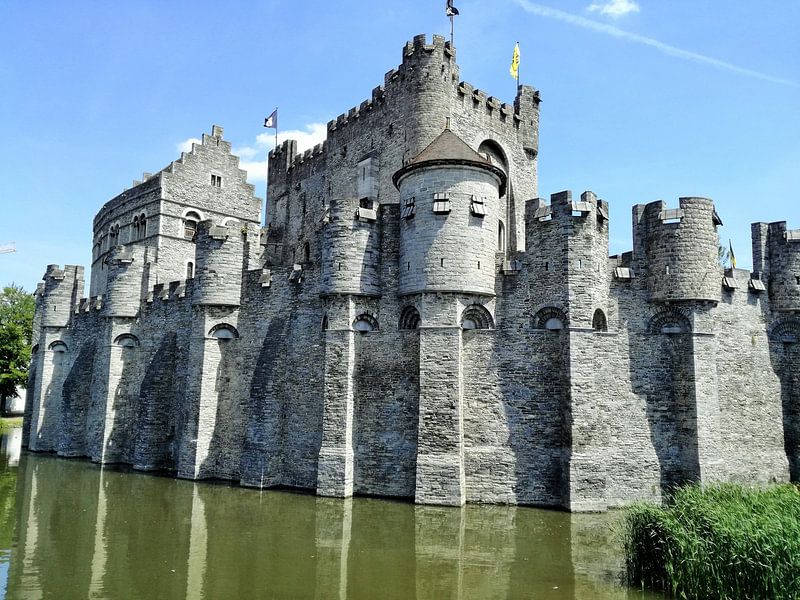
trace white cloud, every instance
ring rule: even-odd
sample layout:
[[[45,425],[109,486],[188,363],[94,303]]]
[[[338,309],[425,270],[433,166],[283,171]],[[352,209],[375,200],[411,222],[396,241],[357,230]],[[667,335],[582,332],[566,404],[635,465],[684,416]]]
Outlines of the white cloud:
[[[795,81],[774,76],[738,66],[713,58],[666,44],[655,39],[626,31],[605,23],[601,23],[581,16],[531,2],[527,0],[514,0],[514,2],[527,12],[540,16],[561,21],[579,27],[655,48],[664,54],[684,59],[763,80],[798,88],[800,84]]]
[[[594,2],[586,9],[591,12],[596,12],[614,18],[618,18],[627,14],[640,11],[639,5],[633,0],[609,0],[605,2]]]
[[[266,167],[267,153],[275,147],[275,136],[273,132],[260,133],[256,138],[255,143],[251,145],[234,148],[233,153],[241,158],[240,167],[248,172],[248,179],[249,183],[263,182],[266,177]],[[296,130],[278,131],[278,145],[289,139],[297,140],[297,152],[301,153],[323,142],[327,136],[327,125],[320,123],[312,123],[305,126],[304,130]]]
[[[193,143],[201,144],[201,140],[197,138],[190,138],[178,144],[177,145],[178,151],[187,153],[191,151]]]
[[[239,167],[247,172],[247,179],[249,183],[265,183],[267,171],[266,159],[266,155],[262,161],[252,161],[240,160]]]

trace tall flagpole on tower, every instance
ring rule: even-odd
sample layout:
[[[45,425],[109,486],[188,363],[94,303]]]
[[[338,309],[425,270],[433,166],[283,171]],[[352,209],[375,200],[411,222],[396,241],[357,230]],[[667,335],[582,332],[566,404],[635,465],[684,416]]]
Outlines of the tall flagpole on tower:
[[[449,17],[451,25],[451,37],[450,35],[451,48],[454,48],[454,16],[459,15],[459,12],[457,8],[453,6],[453,0],[446,0],[446,15]]]
[[[272,113],[264,119],[264,128],[275,128],[275,144],[274,151],[277,152],[278,144],[278,108],[276,107]],[[265,179],[265,212],[264,216],[265,224],[266,225],[267,204],[268,200],[267,196],[268,192],[269,170],[269,151],[267,154],[267,167]]]

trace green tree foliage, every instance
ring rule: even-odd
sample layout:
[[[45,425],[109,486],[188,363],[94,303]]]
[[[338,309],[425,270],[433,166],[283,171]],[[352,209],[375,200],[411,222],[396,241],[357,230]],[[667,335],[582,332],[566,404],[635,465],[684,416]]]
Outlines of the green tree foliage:
[[[0,297],[0,397],[7,396],[15,396],[16,385],[24,385],[27,379],[28,369],[31,357],[31,345],[35,302],[33,295],[25,292],[23,288],[12,283],[4,288]]]

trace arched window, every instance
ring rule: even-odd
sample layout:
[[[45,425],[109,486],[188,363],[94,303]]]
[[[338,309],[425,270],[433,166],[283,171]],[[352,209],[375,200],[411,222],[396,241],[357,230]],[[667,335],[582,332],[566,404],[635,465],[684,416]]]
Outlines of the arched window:
[[[465,308],[462,314],[460,324],[462,329],[466,330],[483,329],[494,329],[494,324],[493,319],[490,313],[484,306],[477,304],[473,304]]]
[[[194,241],[196,236],[198,224],[202,220],[200,215],[194,211],[188,211],[184,216],[184,238],[188,240]]]
[[[651,318],[648,327],[648,331],[653,334],[679,334],[688,333],[692,331],[691,322],[688,317],[678,310],[673,308],[660,311]]]
[[[770,337],[773,341],[785,344],[795,344],[800,342],[800,320],[790,318],[788,319],[779,321],[772,329],[770,332]]]
[[[310,262],[310,246],[309,242],[305,242],[305,243],[303,247],[303,261],[307,263]]]
[[[112,248],[118,245],[119,239],[119,231],[120,227],[119,223],[115,223],[115,224],[111,226],[109,233],[109,248]]]
[[[139,345],[139,341],[137,337],[131,334],[120,334],[114,341],[114,344],[125,349],[135,348]]]
[[[539,310],[533,318],[533,328],[550,331],[560,331],[567,328],[567,321],[566,314],[562,310],[555,307],[546,307]]]
[[[54,352],[59,353],[67,353],[68,349],[67,345],[62,341],[58,340],[51,343],[48,347],[48,349]]]
[[[498,143],[490,139],[488,139],[481,143],[478,149],[478,153],[489,160],[494,165],[501,168],[506,174],[508,170],[508,165],[505,153]]]
[[[607,321],[606,317],[602,310],[598,308],[594,313],[593,318],[592,324],[592,328],[596,331],[604,331],[604,332],[608,330]]]
[[[399,327],[402,330],[414,330],[419,329],[421,318],[417,309],[413,306],[406,306],[402,311],[400,316]]]
[[[210,337],[220,340],[230,340],[239,338],[239,333],[235,327],[226,323],[222,323],[212,327],[209,333]]]
[[[361,333],[365,333],[378,330],[379,328],[378,322],[372,315],[364,313],[358,316],[353,323],[353,329]]]
[[[186,265],[186,279],[192,279],[194,275],[194,264],[192,261],[188,261]]]
[[[498,221],[498,231],[497,252],[505,252],[506,245],[506,241],[505,228],[503,221]]]
[[[139,229],[137,239],[144,239],[147,235],[147,220],[146,216],[143,212],[139,218]]]
[[[323,331],[327,331],[329,328],[329,324],[327,312],[323,317],[321,326]]]
[[[140,230],[139,217],[134,215],[132,230],[130,236],[130,240],[138,240],[140,237]]]

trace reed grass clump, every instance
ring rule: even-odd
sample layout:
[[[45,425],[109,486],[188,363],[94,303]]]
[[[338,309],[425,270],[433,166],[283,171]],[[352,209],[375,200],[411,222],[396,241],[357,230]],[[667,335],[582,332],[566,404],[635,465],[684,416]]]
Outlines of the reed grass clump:
[[[667,505],[663,507],[645,503],[634,505],[627,513],[624,525],[624,542],[629,584],[664,591],[678,598],[775,599],[800,599],[800,490],[793,485],[781,485],[762,490],[729,483],[707,487],[689,486],[677,490]]]

